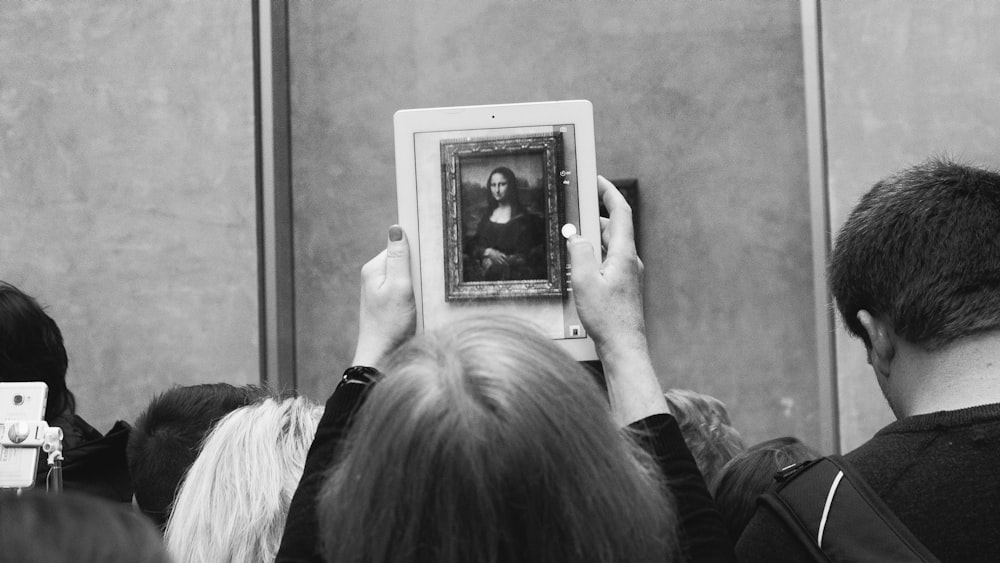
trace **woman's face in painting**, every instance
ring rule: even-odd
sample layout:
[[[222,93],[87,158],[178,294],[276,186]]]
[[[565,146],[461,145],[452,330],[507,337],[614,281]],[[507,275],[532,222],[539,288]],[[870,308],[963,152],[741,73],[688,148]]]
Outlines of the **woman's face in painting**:
[[[508,179],[501,172],[496,172],[491,175],[489,182],[489,188],[494,199],[498,202],[503,202],[507,200],[507,196],[510,188]]]

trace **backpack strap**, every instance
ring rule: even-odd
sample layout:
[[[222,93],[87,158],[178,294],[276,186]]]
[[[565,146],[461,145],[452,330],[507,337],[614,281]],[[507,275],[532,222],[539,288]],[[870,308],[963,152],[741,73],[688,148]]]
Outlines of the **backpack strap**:
[[[920,542],[867,484],[859,474],[840,456],[835,455],[814,460],[786,468],[776,474],[777,490],[762,496],[759,501],[779,516],[818,560],[836,562],[889,561],[901,563],[933,563],[939,561]]]

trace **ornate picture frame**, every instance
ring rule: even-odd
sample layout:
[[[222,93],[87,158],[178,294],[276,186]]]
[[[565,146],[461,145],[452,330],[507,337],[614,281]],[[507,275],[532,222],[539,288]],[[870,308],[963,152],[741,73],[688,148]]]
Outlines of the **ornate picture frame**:
[[[445,301],[484,300],[560,296],[565,288],[566,250],[559,231],[565,217],[562,188],[564,178],[562,133],[441,140],[441,155],[444,243]],[[501,200],[491,190],[489,183],[494,177],[504,183],[511,183]],[[494,208],[505,203],[510,206],[514,209],[491,214]]]

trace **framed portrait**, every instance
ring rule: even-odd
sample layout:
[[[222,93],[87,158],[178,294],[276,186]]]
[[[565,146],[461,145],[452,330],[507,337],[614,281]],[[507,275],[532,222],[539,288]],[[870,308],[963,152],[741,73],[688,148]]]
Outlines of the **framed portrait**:
[[[440,142],[442,195],[445,297],[447,301],[504,299],[561,296],[566,285],[565,275],[566,251],[559,229],[565,221],[563,209],[563,182],[566,174],[563,161],[563,140],[560,131],[547,134],[519,135],[496,137],[445,139]]]

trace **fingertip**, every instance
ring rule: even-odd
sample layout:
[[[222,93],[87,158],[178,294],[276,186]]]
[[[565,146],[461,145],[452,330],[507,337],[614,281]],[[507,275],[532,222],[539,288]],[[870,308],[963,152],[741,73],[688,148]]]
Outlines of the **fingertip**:
[[[567,238],[567,247],[571,255],[578,252],[586,250],[592,251],[593,247],[589,240],[578,234],[574,234]]]
[[[594,254],[594,248],[592,243],[587,239],[579,235],[575,235],[567,240],[567,248],[569,256],[569,261],[572,272],[573,285],[574,291],[578,291],[588,283],[584,280],[591,280],[598,270],[598,262]]]
[[[395,278],[404,278],[409,276],[410,260],[410,246],[404,230],[397,223],[388,228],[389,240],[386,247],[385,270],[388,277]]]
[[[395,258],[408,256],[409,252],[409,244],[404,230],[398,224],[394,224],[389,229],[389,239],[387,247],[388,253],[391,258]]]

